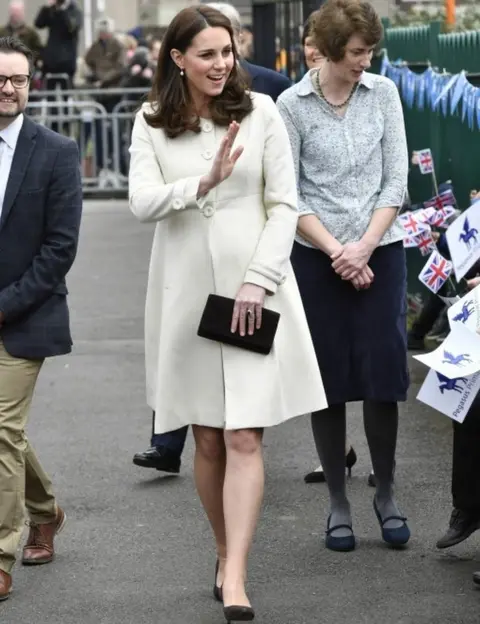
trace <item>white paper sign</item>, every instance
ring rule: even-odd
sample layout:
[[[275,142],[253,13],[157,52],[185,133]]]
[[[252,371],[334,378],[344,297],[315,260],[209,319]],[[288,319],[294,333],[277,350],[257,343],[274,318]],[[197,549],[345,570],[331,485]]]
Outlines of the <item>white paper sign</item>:
[[[430,370],[418,394],[417,399],[449,417],[455,421],[462,423],[467,415],[473,401],[480,390],[480,372],[470,376],[464,376],[454,379],[450,379],[440,373]]]
[[[446,237],[457,281],[461,280],[472,266],[480,259],[480,208],[478,204],[474,204],[454,221],[446,231]]]
[[[477,333],[480,329],[480,286],[478,286],[449,308],[448,313],[449,324],[451,329],[457,324],[461,324],[471,331]]]
[[[467,377],[474,374],[480,370],[480,336],[470,330],[461,323],[454,323],[450,333],[442,344],[437,349],[430,353],[416,356],[413,357],[428,367],[450,379],[461,377]]]

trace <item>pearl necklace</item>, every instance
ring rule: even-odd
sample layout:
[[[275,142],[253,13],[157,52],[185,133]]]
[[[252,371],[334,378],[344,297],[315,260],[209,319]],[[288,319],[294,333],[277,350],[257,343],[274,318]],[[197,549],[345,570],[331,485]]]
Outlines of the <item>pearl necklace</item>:
[[[317,70],[316,74],[316,78],[317,88],[320,96],[323,101],[330,107],[337,110],[343,108],[348,105],[356,90],[359,83],[354,84],[350,93],[347,99],[342,103],[338,104],[334,104],[327,100],[324,94],[320,84],[320,77],[319,79],[320,70]]]

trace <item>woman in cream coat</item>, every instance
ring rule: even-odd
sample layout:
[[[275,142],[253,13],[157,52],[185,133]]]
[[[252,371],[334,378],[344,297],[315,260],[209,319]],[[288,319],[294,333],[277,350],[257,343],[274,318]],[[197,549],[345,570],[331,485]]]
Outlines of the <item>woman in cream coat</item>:
[[[217,556],[216,597],[222,584],[226,618],[254,619],[244,587],[247,556],[263,493],[262,429],[326,406],[325,395],[296,282],[289,261],[297,223],[296,184],[288,134],[271,98],[246,92],[238,64],[229,20],[213,8],[201,6],[182,10],[169,26],[163,44],[150,100],[137,115],[132,136],[130,179],[130,208],[143,222],[156,222],[148,282],[145,336],[148,404],[155,411],[158,434],[192,423],[196,443],[195,474],[198,491],[216,537]],[[251,332],[261,324],[262,306],[279,312],[281,316],[272,352],[265,356],[197,337],[197,329],[208,295],[212,293],[236,299],[233,325]]]

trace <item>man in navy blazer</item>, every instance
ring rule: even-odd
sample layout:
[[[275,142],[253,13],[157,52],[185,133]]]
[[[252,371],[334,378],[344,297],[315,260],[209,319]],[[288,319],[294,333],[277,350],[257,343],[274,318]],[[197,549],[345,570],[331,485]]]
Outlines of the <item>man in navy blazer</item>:
[[[72,347],[65,277],[72,265],[76,254],[82,206],[82,192],[78,149],[74,142],[38,125],[24,115],[33,67],[33,56],[29,49],[16,38],[0,38],[0,601],[9,598],[12,582],[11,574],[24,525],[24,506],[28,511],[30,522],[29,538],[23,552],[22,564],[29,565],[50,563],[54,555],[54,537],[64,526],[66,516],[56,501],[50,480],[41,466],[25,434],[29,409],[38,376],[45,358],[70,352]]]
[[[153,428],[150,448],[134,455],[133,464],[174,474],[179,472],[181,463],[181,457],[187,436],[188,426],[174,431],[159,435],[154,433],[154,427],[155,413],[153,413]],[[292,85],[288,78],[277,72],[248,62],[242,58],[239,63],[251,78],[251,91],[270,95],[275,102],[280,94]],[[232,5],[224,3],[209,3],[208,5],[220,11],[230,19],[234,33],[237,51],[241,48],[240,41],[242,27],[239,13]]]

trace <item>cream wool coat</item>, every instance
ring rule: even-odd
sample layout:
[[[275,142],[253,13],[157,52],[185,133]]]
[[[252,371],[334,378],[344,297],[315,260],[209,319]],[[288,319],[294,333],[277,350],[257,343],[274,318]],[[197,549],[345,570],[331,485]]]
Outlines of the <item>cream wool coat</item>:
[[[236,143],[246,148],[230,177],[198,201],[196,197],[200,178],[209,172],[225,129],[203,118],[200,134],[189,132],[174,139],[167,138],[163,130],[149,127],[142,116],[148,105],[137,114],[132,135],[129,192],[131,210],[140,221],[156,223],[149,273],[145,318],[147,402],[156,413],[156,433],[162,433],[190,424],[230,429],[273,426],[295,416],[327,407],[323,385],[295,278],[289,261],[298,219],[295,174],[287,132],[272,100],[267,95],[253,94],[254,110],[241,124]],[[198,326],[209,293],[234,298],[245,281],[267,289],[266,307],[278,311],[281,316],[273,349],[268,357],[197,337]]]

